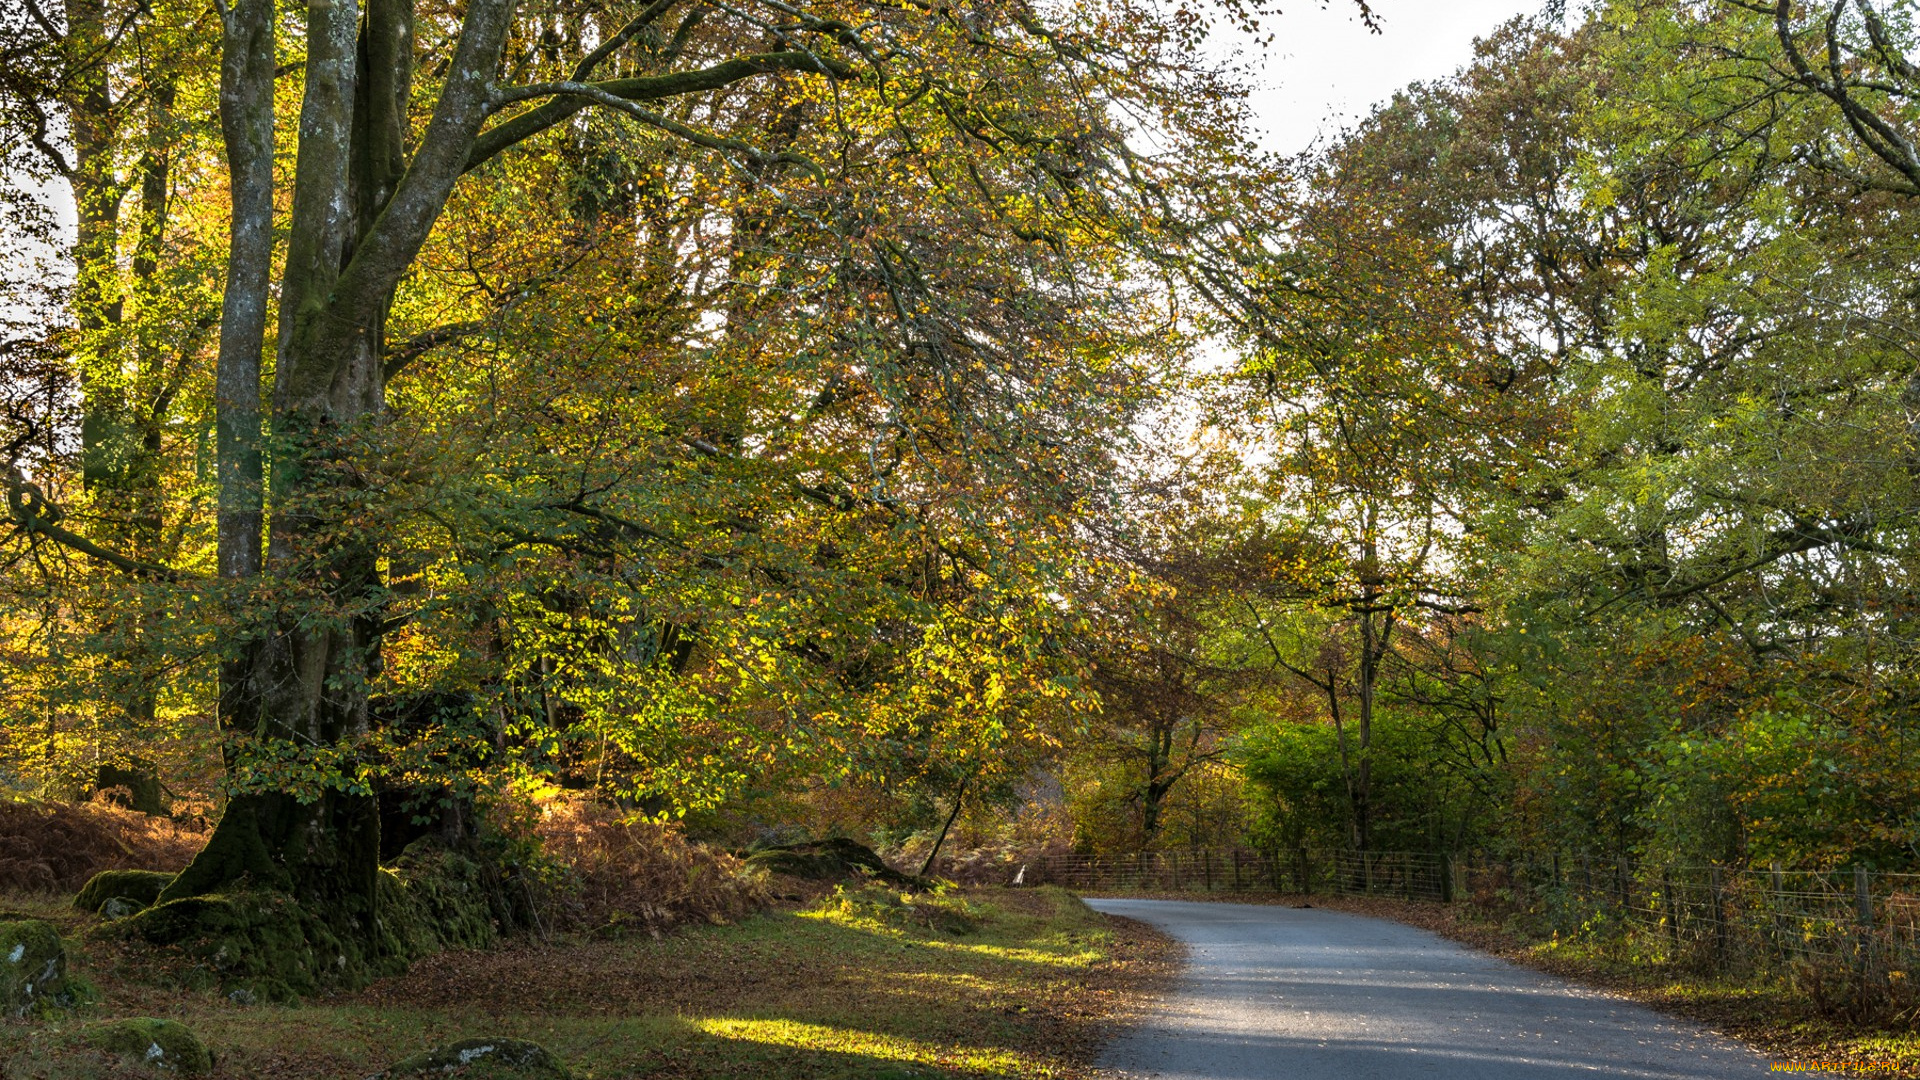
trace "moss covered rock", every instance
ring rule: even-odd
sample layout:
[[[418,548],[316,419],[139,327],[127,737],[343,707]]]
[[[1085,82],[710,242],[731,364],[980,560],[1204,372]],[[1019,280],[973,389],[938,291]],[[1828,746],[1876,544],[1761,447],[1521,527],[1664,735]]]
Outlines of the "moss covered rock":
[[[109,900],[120,898],[131,900],[144,907],[152,905],[174,878],[176,874],[142,870],[108,870],[94,875],[80,891],[73,903],[77,909],[99,913]]]
[[[391,868],[382,871],[379,886],[383,948],[393,954],[420,957],[448,948],[485,948],[498,939],[497,884],[489,881],[480,863],[429,838],[410,845]]]
[[[900,885],[916,884],[917,880],[890,867],[871,849],[850,839],[836,838],[827,840],[769,847],[751,853],[746,860],[749,866],[775,873],[816,881],[838,881],[872,879]]]
[[[124,1062],[146,1066],[158,1072],[183,1076],[201,1076],[210,1072],[213,1064],[211,1054],[190,1029],[175,1021],[150,1018],[131,1018],[103,1026],[92,1033],[90,1041],[99,1048],[119,1056]]]
[[[51,924],[38,920],[0,922],[0,1013],[17,1019],[47,1009],[73,1004],[73,992],[67,980],[65,949],[57,931]]]
[[[470,1080],[493,1078],[500,1080],[570,1080],[570,1074],[561,1062],[544,1048],[530,1041],[500,1038],[477,1038],[466,1040],[409,1057],[369,1080],[401,1080],[415,1077],[456,1076]]]

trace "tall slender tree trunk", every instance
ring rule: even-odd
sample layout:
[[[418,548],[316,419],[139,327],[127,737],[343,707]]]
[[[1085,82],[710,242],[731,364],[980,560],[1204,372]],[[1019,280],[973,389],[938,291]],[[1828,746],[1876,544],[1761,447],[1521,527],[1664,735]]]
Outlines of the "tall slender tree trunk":
[[[964,798],[967,790],[978,771],[964,778],[955,792],[951,809],[934,841],[930,850],[919,871],[919,875],[923,877],[931,872],[941,848],[964,804]]]
[[[119,261],[122,206],[130,184],[116,173],[115,160],[132,111],[145,111],[146,144],[138,165],[140,209],[131,270],[136,319],[145,316],[155,297],[160,248],[166,232],[170,168],[169,131],[174,94],[170,73],[142,70],[145,98],[114,98],[109,78],[111,47],[106,7],[100,0],[69,0],[66,6],[70,79],[66,102],[74,154],[70,179],[77,215],[72,307],[76,361],[81,378],[81,477],[89,507],[89,533],[105,547],[128,552],[141,561],[158,563],[163,511],[159,472],[163,433],[173,399],[141,325],[127,326],[127,294]],[[118,705],[131,731],[150,731],[157,716],[159,689],[150,652],[159,626],[154,612],[122,610],[95,627],[120,639],[104,672],[113,681],[103,696]],[[134,755],[99,759],[90,780],[93,790],[127,787],[132,807],[152,814],[165,811],[152,763]],[[137,21],[128,33],[137,44],[149,28]],[[129,381],[124,360],[134,350],[137,374]]]
[[[1374,611],[1364,610],[1360,619],[1362,644],[1357,683],[1358,713],[1356,722],[1357,748],[1353,803],[1357,850],[1364,851],[1371,849],[1371,756],[1370,752],[1375,700],[1375,684],[1377,677],[1376,629]]]

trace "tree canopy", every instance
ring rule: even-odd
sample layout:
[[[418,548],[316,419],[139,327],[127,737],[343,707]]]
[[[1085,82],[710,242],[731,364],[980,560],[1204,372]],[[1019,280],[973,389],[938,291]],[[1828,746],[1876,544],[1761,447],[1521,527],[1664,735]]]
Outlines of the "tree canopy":
[[[477,845],[488,799],[539,782],[735,838],[790,818],[932,837],[928,866],[957,821],[1049,799],[1084,849],[1220,844],[1445,850],[1577,845],[1584,854],[1909,865],[1920,851],[1914,735],[1916,345],[1911,217],[1920,188],[1911,12],[1894,4],[1623,0],[1503,25],[1455,77],[1409,87],[1316,153],[1285,161],[1254,149],[1244,71],[1208,60],[1212,25],[1260,26],[1258,5],[804,2],[413,0],[24,3],[0,13],[0,164],[10,176],[0,409],[7,503],[0,558],[0,787],[52,798],[118,786],[218,804],[215,837],[163,901],[255,888],[286,895],[377,962],[378,867],[416,834]],[[77,228],[63,241],[46,193],[70,191]]]

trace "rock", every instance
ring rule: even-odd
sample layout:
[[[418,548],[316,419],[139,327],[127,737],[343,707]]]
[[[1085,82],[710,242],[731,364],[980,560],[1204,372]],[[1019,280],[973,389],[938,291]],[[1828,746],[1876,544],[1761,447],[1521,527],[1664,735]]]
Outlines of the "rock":
[[[74,906],[83,911],[101,912],[106,904],[115,899],[131,900],[141,907],[151,906],[176,875],[170,873],[142,870],[108,870],[94,875],[75,897]]]
[[[124,764],[101,764],[97,769],[94,786],[96,794],[104,794],[109,802],[151,816],[165,816],[169,810],[166,791],[151,761],[133,757]]]
[[[530,1041],[506,1038],[478,1038],[465,1040],[409,1057],[368,1080],[394,1080],[441,1075],[504,1080],[571,1080],[571,1075],[561,1062],[544,1048]]]
[[[126,897],[115,897],[108,900],[99,907],[99,914],[103,917],[109,919],[125,918],[145,909],[148,905],[132,898]]]
[[[18,1019],[50,1007],[64,1007],[74,1002],[66,977],[66,957],[63,944],[53,925],[39,920],[0,922],[0,1014]]]
[[[836,838],[827,840],[768,847],[752,853],[746,859],[747,865],[771,872],[815,881],[833,881],[869,878],[903,886],[918,884],[918,880],[892,869],[871,849],[850,839]]]
[[[118,1021],[96,1030],[91,1039],[94,1044],[132,1064],[143,1064],[156,1071],[178,1076],[203,1076],[212,1070],[212,1056],[190,1029],[175,1021],[142,1017]]]

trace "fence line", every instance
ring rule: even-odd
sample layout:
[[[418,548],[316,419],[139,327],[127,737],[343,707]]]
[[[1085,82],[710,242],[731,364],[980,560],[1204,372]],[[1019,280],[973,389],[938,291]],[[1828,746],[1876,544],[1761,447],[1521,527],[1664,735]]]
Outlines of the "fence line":
[[[1120,856],[1046,856],[1027,865],[1023,880],[1105,892],[1281,892],[1364,895],[1467,904],[1495,916],[1526,915],[1554,931],[1625,942],[1637,958],[1735,977],[1774,974],[1846,984],[1839,992],[1911,993],[1910,982],[1920,980],[1920,874],[1876,872],[1863,867],[1822,870],[1683,865],[1553,854],[1519,858],[1415,852],[1294,851],[1277,853],[1230,849],[1154,852]]]
[[[1410,899],[1452,901],[1458,875],[1449,871],[1454,862],[1444,854],[1400,852],[1311,852],[1305,849],[1282,855],[1241,849],[1145,852],[1118,856],[1057,855],[1044,857],[1027,864],[1025,882],[1053,884],[1090,891],[1211,892],[1279,891],[1394,896]]]

